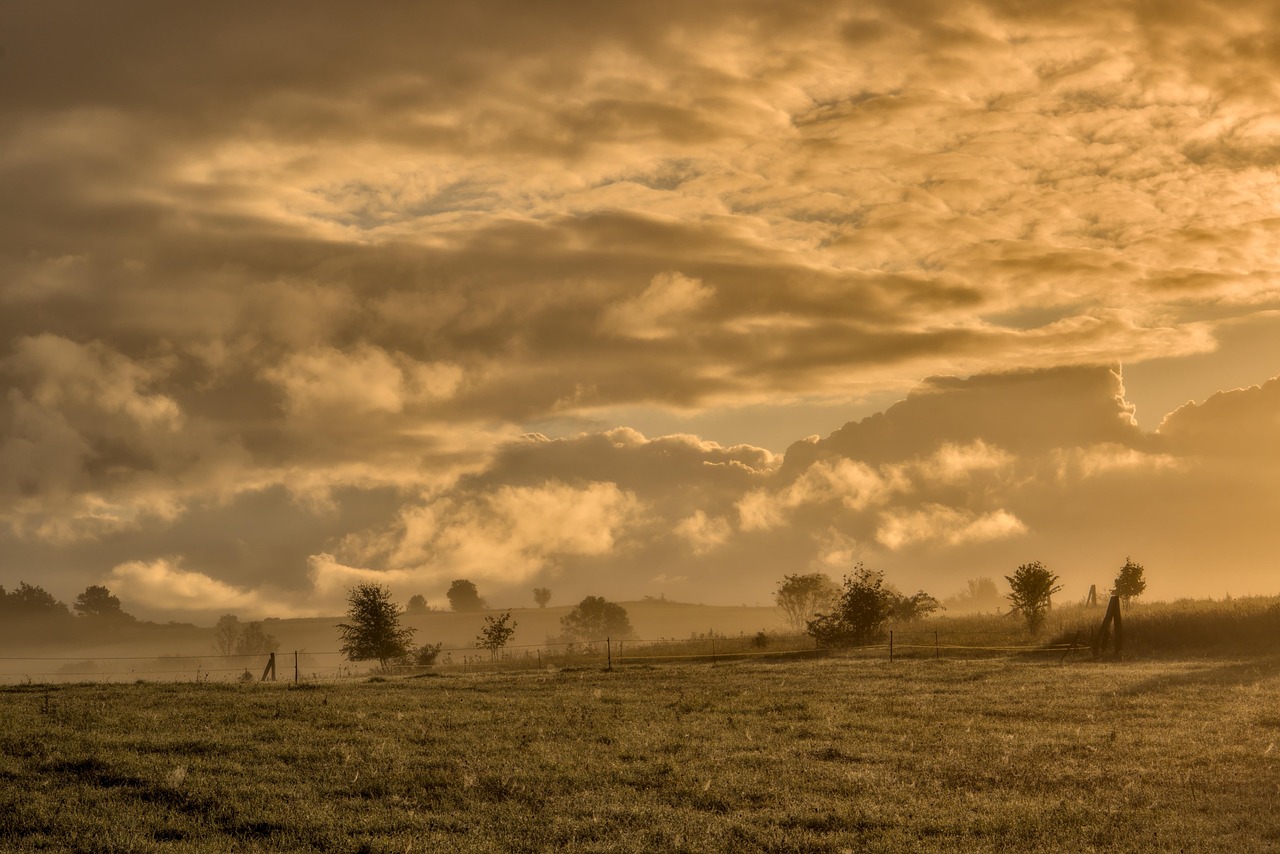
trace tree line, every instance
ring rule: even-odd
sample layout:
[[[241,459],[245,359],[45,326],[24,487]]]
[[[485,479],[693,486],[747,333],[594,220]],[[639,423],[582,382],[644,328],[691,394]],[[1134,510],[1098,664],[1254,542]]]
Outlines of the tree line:
[[[401,625],[403,614],[424,613],[425,599],[419,595],[410,598],[411,606],[402,610],[394,601],[390,589],[377,583],[365,582],[348,589],[346,621],[338,624],[341,651],[350,661],[377,661],[383,669],[394,665],[427,666],[434,664],[442,650],[442,643],[413,646],[417,628]],[[634,631],[625,608],[602,597],[588,595],[560,620],[561,635],[547,638],[547,643],[598,642],[608,638],[622,640],[634,637]],[[488,615],[475,640],[475,648],[487,651],[494,661],[513,638],[518,626],[509,609],[502,613]],[[471,581],[456,580],[450,588],[448,597],[454,611],[478,611],[486,607]],[[533,593],[541,608],[550,600],[550,590],[536,587]]]
[[[825,573],[794,574],[784,576],[775,590],[775,603],[793,630],[808,632],[820,646],[837,647],[865,644],[880,638],[888,621],[909,622],[927,617],[943,607],[937,599],[923,591],[907,596],[886,583],[882,572],[870,569],[859,562],[838,587]],[[949,601],[971,604],[1007,601],[1010,615],[1022,617],[1033,636],[1040,631],[1052,606],[1052,597],[1062,589],[1057,575],[1038,560],[1019,566],[1013,574],[1004,576],[1010,591],[1001,598],[994,582],[988,577],[968,581],[968,589]],[[1146,590],[1145,567],[1128,558],[1112,584],[1112,595],[1118,596],[1126,607]]]

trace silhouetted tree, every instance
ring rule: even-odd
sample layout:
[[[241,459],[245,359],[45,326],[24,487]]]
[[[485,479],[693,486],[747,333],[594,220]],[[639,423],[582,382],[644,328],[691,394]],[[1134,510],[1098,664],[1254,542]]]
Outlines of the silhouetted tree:
[[[551,599],[551,592],[549,588],[543,587],[538,587],[533,589],[533,594],[537,605],[541,608],[545,608]]]
[[[1062,589],[1057,583],[1059,577],[1046,568],[1042,562],[1036,561],[1019,566],[1014,575],[1005,577],[1010,586],[1010,592],[1007,596],[1012,605],[1012,612],[1023,616],[1031,633],[1035,634],[1040,630],[1051,607],[1051,596]]]
[[[275,652],[279,649],[279,642],[275,637],[265,632],[260,622],[252,622],[244,626],[235,642],[235,654],[240,655],[263,655]]]
[[[424,596],[420,594],[415,594],[408,600],[405,613],[410,614],[422,614],[428,612],[428,607]]]
[[[926,618],[941,608],[939,601],[934,597],[921,590],[909,597],[891,590],[888,593],[890,612],[890,616],[894,621],[909,622]]]
[[[491,655],[491,660],[496,660],[499,650],[505,646],[514,633],[517,623],[513,622],[508,625],[512,614],[508,611],[500,616],[486,616],[485,625],[476,639],[476,646],[488,650]]]
[[[413,664],[422,667],[427,667],[434,664],[443,648],[443,642],[433,644],[425,644],[413,652]]]
[[[33,586],[22,580],[18,588],[3,595],[3,610],[13,617],[51,618],[70,617],[70,612],[66,605],[58,600],[40,586]],[[4,588],[0,588],[2,594]]]
[[[348,591],[348,616],[350,622],[336,625],[340,632],[340,650],[351,661],[377,660],[384,669],[389,661],[409,656],[412,637],[416,630],[399,626],[400,611],[391,599],[391,592],[386,588],[371,581],[356,585]]]
[[[98,619],[119,620],[132,619],[122,611],[120,600],[110,592],[107,587],[98,585],[90,585],[85,591],[78,595],[72,607],[80,616]]]
[[[631,637],[634,633],[625,608],[598,596],[587,596],[568,614],[561,618],[562,631],[566,637],[573,640],[596,641],[603,640],[607,638],[620,639]]]
[[[486,603],[480,596],[474,583],[463,578],[453,581],[446,595],[450,603],[451,609],[456,612],[472,612],[486,609]]]
[[[235,615],[225,614],[220,617],[215,626],[214,633],[213,648],[218,655],[228,656],[235,654],[236,650],[236,643],[241,628],[239,620]]]
[[[1130,606],[1133,599],[1139,597],[1145,591],[1146,583],[1144,576],[1144,568],[1141,564],[1137,564],[1127,557],[1126,562],[1119,572],[1113,584],[1112,594],[1120,597],[1126,608]]]
[[[816,614],[829,608],[838,593],[837,585],[824,573],[801,574],[785,575],[775,590],[775,603],[792,629],[797,632],[803,631]]]
[[[850,573],[845,576],[831,613],[818,615],[808,623],[808,633],[814,637],[820,647],[837,647],[866,643],[878,637],[892,610],[891,592],[884,588],[883,573],[866,568],[860,561]]]

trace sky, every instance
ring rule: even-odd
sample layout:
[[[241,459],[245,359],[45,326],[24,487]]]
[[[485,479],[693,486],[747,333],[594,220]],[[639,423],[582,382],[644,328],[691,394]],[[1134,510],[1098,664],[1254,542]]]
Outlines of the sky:
[[[944,596],[1037,559],[1061,576],[1064,600],[1105,589],[1128,557],[1146,566],[1149,599],[1280,593],[1280,173],[1280,8],[1271,2],[860,1],[336,3],[7,0],[0,20],[0,584],[37,583],[67,601],[90,584],[107,584],[132,614],[178,620],[339,614],[349,586],[371,580],[442,606],[451,580],[470,578],[493,605],[527,606],[540,585],[561,605],[589,595],[766,604],[783,574],[822,571],[838,579],[860,561],[900,589]]]

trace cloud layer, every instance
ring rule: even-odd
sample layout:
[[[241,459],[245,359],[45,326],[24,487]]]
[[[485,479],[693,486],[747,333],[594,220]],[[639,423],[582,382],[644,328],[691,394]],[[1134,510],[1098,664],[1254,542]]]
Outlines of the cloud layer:
[[[101,579],[172,590],[178,608],[194,572],[241,595],[264,577],[322,609],[345,572],[403,572],[406,586],[465,572],[512,588],[550,577],[644,593],[653,577],[680,578],[702,598],[741,571],[767,596],[769,574],[865,549],[886,554],[966,552],[959,574],[1019,543],[1058,543],[1048,507],[1095,527],[1074,539],[1108,542],[1116,495],[1184,508],[1169,516],[1193,525],[1195,490],[1245,487],[1198,478],[1275,459],[1271,385],[1171,412],[1157,435],[1137,428],[1110,366],[1209,353],[1232,324],[1269,318],[1280,308],[1276,13],[1271,3],[1087,2],[1074,4],[893,2],[529,4],[491,0],[459,6],[356,8],[324,0],[299,13],[285,4],[15,3],[0,12],[0,383],[0,542],[17,563],[0,570],[7,584],[45,569],[64,596]],[[783,454],[689,437],[647,438],[618,427],[618,412],[704,413],[850,404],[892,391],[904,402]],[[519,439],[554,424],[560,439]]]

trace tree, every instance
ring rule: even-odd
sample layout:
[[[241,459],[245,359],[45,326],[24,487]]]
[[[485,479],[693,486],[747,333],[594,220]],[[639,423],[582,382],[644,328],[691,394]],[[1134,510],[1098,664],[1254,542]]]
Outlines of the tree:
[[[70,613],[65,604],[59,601],[40,586],[34,586],[22,581],[18,588],[4,595],[4,610],[17,617],[69,617]]]
[[[476,639],[476,646],[488,650],[491,655],[491,660],[496,660],[500,649],[505,646],[514,633],[517,623],[513,622],[508,625],[512,614],[508,611],[500,616],[486,616],[485,625]]]
[[[446,595],[450,603],[451,609],[456,612],[472,612],[486,609],[486,603],[480,596],[474,583],[464,579],[459,579],[453,581]]]
[[[999,611],[1004,603],[1004,599],[993,579],[984,576],[967,580],[966,589],[946,599],[942,604],[949,610],[964,612],[978,612]]]
[[[866,643],[877,638],[892,612],[892,593],[884,588],[882,572],[870,570],[858,562],[851,573],[845,576],[831,613],[817,615],[808,624],[808,631],[820,646],[829,647],[849,646]]]
[[[405,612],[407,614],[425,614],[429,610],[424,596],[420,594],[415,594],[408,600]]]
[[[1046,568],[1042,562],[1036,561],[1019,566],[1014,575],[1004,577],[1010,586],[1010,593],[1006,595],[1012,605],[1012,613],[1019,614],[1026,620],[1029,631],[1034,635],[1040,630],[1051,607],[1051,596],[1062,589],[1057,583],[1059,577]]]
[[[350,622],[336,625],[340,632],[340,649],[350,661],[378,660],[383,669],[390,660],[403,658],[409,655],[412,638],[416,630],[399,626],[400,611],[392,601],[390,590],[371,581],[356,585],[348,591],[348,617]]]
[[[216,653],[223,656],[229,656],[236,653],[236,642],[241,628],[238,618],[234,615],[226,614],[221,616],[215,626],[213,646]]]
[[[568,614],[561,618],[561,625],[564,635],[572,640],[597,641],[608,638],[621,639],[631,637],[634,633],[625,608],[597,596],[587,596]]]
[[[439,642],[435,644],[428,643],[416,649],[412,655],[413,664],[422,667],[428,667],[434,665],[443,648],[443,642]]]
[[[541,608],[545,608],[551,599],[551,592],[549,588],[543,587],[538,587],[533,589],[533,594],[537,605]]]
[[[1119,572],[1113,584],[1112,594],[1120,597],[1126,608],[1130,606],[1133,599],[1141,595],[1145,591],[1146,583],[1144,576],[1144,568],[1141,564],[1137,564],[1127,557],[1126,562]]]
[[[803,575],[795,574],[785,575],[775,590],[775,603],[792,629],[797,632],[803,631],[816,614],[829,608],[839,591],[834,582],[825,573],[811,573]]]
[[[110,592],[107,587],[98,585],[90,585],[85,591],[78,595],[72,607],[82,617],[120,620],[130,617],[122,611],[120,600]]]
[[[277,639],[263,630],[261,623],[251,621],[240,633],[235,642],[235,655],[263,655],[276,652],[280,646]]]
[[[888,594],[890,610],[890,616],[895,620],[903,622],[910,622],[923,619],[931,615],[942,607],[937,599],[921,590],[909,597],[889,589]]]

